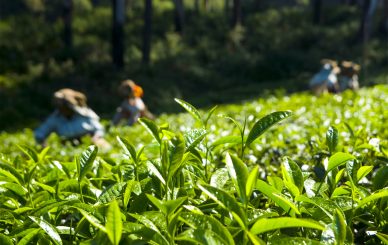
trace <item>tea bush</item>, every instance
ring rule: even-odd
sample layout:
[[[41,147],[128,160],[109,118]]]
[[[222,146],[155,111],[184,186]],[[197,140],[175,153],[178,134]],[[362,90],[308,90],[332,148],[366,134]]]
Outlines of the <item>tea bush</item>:
[[[382,244],[388,241],[388,202],[387,111],[388,86],[381,85],[354,93],[346,92],[340,95],[324,95],[316,98],[304,92],[287,96],[271,96],[239,104],[218,106],[207,110],[199,110],[185,101],[176,99],[177,104],[189,112],[175,115],[161,115],[155,122],[142,118],[135,127],[111,127],[106,137],[112,145],[111,149],[99,149],[86,138],[81,146],[61,145],[56,135],[50,136],[47,148],[38,147],[33,143],[32,131],[28,129],[16,134],[1,133],[0,160],[0,244],[7,244],[241,244]]]

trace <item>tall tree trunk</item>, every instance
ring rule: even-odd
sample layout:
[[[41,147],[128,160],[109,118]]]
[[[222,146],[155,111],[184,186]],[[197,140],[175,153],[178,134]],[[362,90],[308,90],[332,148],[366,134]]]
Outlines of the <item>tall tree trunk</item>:
[[[322,21],[322,0],[314,0],[312,1],[313,13],[313,23],[316,24],[320,24]]]
[[[115,67],[122,68],[124,65],[124,33],[125,9],[125,0],[113,0],[112,10],[113,14],[112,38],[112,57],[113,63],[117,66]]]
[[[198,13],[200,12],[199,0],[195,0],[194,5],[195,12]]]
[[[203,7],[205,12],[208,12],[209,8],[209,4],[208,0],[203,0]]]
[[[71,0],[64,0],[63,3],[63,10],[62,15],[64,27],[63,32],[63,40],[66,48],[71,48],[73,43],[72,21],[73,5],[73,1]]]
[[[181,34],[183,33],[184,23],[184,9],[183,0],[174,0],[175,7],[174,16],[175,27],[175,31]]]
[[[150,61],[151,42],[152,30],[152,0],[145,0],[144,24],[143,37],[143,55],[142,60],[144,65],[149,65]]]
[[[388,0],[383,0],[383,14],[381,24],[381,30],[383,34],[388,35]]]
[[[359,35],[363,43],[367,43],[370,37],[372,24],[372,20],[376,10],[378,4],[378,0],[364,0],[364,2],[362,8],[362,16],[359,31]]]
[[[233,13],[232,26],[235,27],[241,24],[242,15],[241,4],[241,0],[233,0]]]

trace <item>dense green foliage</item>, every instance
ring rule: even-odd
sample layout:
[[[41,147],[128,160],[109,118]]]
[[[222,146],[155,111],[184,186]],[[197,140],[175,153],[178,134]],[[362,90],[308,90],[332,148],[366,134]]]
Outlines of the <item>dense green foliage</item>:
[[[161,116],[154,122],[142,118],[139,124],[130,128],[111,128],[107,136],[113,148],[104,150],[89,145],[88,138],[80,147],[61,146],[57,137],[51,136],[48,142],[50,148],[37,148],[33,143],[30,129],[14,135],[1,134],[0,159],[0,244],[105,244],[175,244],[304,244],[373,244],[386,243],[388,236],[388,200],[387,109],[388,86],[377,86],[357,93],[348,92],[338,95],[327,95],[316,97],[303,93],[280,97],[271,96],[242,104],[221,106],[201,112],[183,100],[176,100],[188,113]]]
[[[0,93],[2,108],[0,115],[0,128],[14,129],[18,127],[35,125],[51,111],[50,100],[54,90],[64,87],[70,87],[86,93],[92,108],[102,117],[110,117],[119,102],[116,89],[118,83],[125,78],[133,79],[145,88],[145,100],[152,111],[158,114],[164,112],[175,112],[180,108],[171,98],[185,98],[200,107],[256,97],[262,90],[284,87],[289,91],[306,90],[308,79],[320,68],[319,59],[326,58],[355,61],[363,66],[360,83],[364,85],[387,82],[385,67],[388,63],[386,37],[377,31],[382,15],[379,8],[373,22],[371,40],[364,48],[358,36],[361,14],[360,7],[343,4],[324,4],[322,11],[325,20],[319,26],[312,24],[312,11],[308,1],[298,1],[294,4],[286,5],[272,1],[243,0],[243,25],[233,29],[230,24],[232,9],[224,6],[225,0],[210,0],[208,12],[201,8],[196,12],[192,1],[185,1],[185,24],[182,36],[174,31],[174,5],[172,0],[154,0],[151,64],[146,68],[141,61],[144,1],[128,1],[125,29],[125,68],[120,71],[111,66],[111,25],[112,19],[111,0],[99,0],[99,5],[93,6],[91,0],[74,0],[73,31],[73,46],[70,50],[65,47],[63,40],[63,22],[61,18],[61,1],[31,0],[3,1],[0,19]]]

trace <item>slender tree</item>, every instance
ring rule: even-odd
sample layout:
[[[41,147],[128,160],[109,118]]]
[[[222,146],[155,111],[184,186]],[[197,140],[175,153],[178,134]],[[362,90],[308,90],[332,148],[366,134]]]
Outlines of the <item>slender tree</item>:
[[[143,54],[142,58],[143,64],[148,65],[149,65],[150,61],[151,42],[152,30],[152,7],[153,9],[152,3],[153,5],[152,0],[145,0],[144,22],[143,37],[143,43],[142,54]]]
[[[112,9],[113,14],[112,39],[112,58],[113,62],[118,68],[122,68],[124,65],[124,32],[125,10],[125,0],[113,0]]]
[[[382,32],[383,33],[387,35],[388,35],[388,0],[383,0],[383,14],[381,24],[381,28],[380,28]]]
[[[316,24],[320,24],[322,21],[322,0],[312,0],[313,14],[313,23]]]
[[[372,20],[376,10],[378,4],[378,0],[364,0],[362,8],[362,15],[360,24],[359,33],[360,39],[364,42],[362,43],[367,43],[370,37],[372,24]]]
[[[235,27],[241,24],[242,15],[241,4],[241,0],[233,0],[233,13],[232,26]]]
[[[174,0],[175,7],[174,16],[175,27],[175,31],[181,34],[183,33],[184,25],[184,9],[183,0]]]
[[[66,48],[71,48],[73,43],[73,38],[72,23],[73,5],[73,1],[71,0],[63,0],[62,16],[63,20],[64,27],[63,32],[63,40]]]
[[[203,8],[206,13],[209,9],[209,1],[207,0],[203,0]]]

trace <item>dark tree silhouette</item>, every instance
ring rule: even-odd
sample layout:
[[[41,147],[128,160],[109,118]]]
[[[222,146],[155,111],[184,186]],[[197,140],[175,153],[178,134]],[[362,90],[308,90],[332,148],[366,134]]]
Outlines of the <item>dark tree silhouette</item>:
[[[143,43],[142,54],[143,54],[142,58],[143,64],[148,65],[150,62],[151,42],[152,30],[152,7],[153,9],[152,3],[153,5],[152,0],[145,0],[144,22],[143,37]]]
[[[364,0],[362,7],[362,16],[360,24],[359,32],[359,36],[363,43],[367,43],[369,39],[371,34],[371,30],[372,20],[377,8],[378,0]]]
[[[242,15],[241,4],[241,0],[233,0],[233,13],[232,26],[234,27],[241,24]]]
[[[113,15],[112,38],[112,58],[113,62],[116,67],[121,68],[124,66],[124,31],[123,26],[124,28],[125,14],[125,0],[111,0],[113,1],[112,8]]]
[[[73,38],[72,23],[73,5],[73,1],[71,0],[63,0],[63,4],[62,15],[64,27],[63,32],[63,40],[66,48],[71,48],[73,43]]]
[[[322,0],[314,0],[312,1],[313,13],[313,23],[316,24],[320,24],[322,21]]]
[[[175,27],[175,31],[181,34],[183,33],[184,23],[184,9],[183,0],[174,0],[175,7],[174,16]]]

